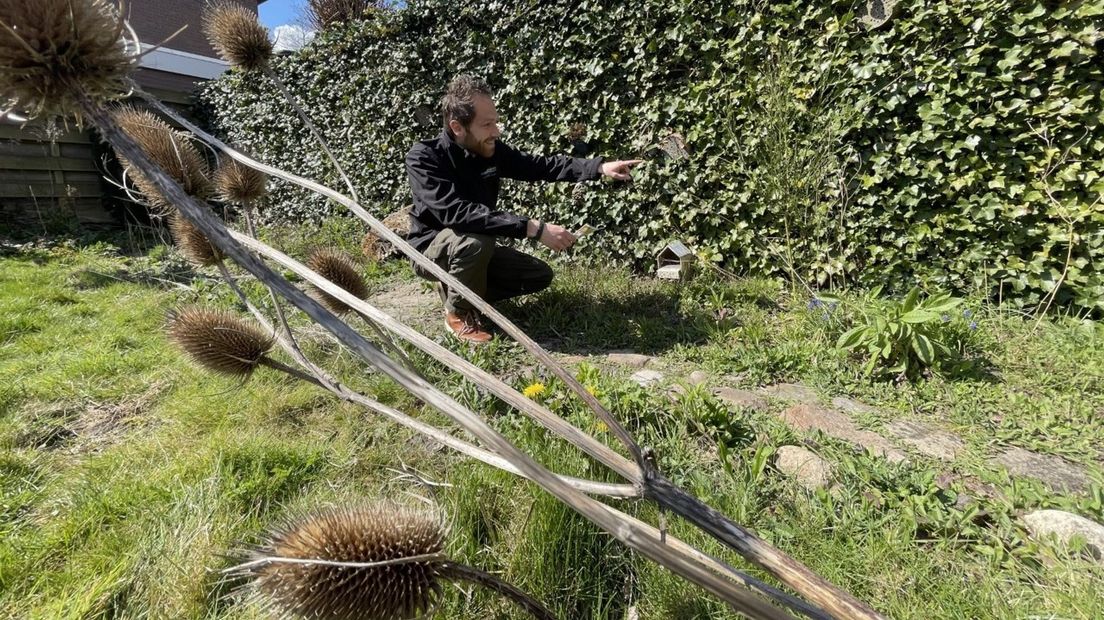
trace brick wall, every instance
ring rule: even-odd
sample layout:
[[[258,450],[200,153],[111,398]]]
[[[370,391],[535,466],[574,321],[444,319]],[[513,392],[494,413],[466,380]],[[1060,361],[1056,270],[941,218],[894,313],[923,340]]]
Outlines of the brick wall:
[[[182,26],[187,25],[186,29],[166,44],[167,48],[188,52],[205,56],[216,57],[215,53],[208,43],[202,31],[202,11],[208,0],[130,0],[127,4],[130,22],[143,43],[154,45],[160,44]],[[233,0],[255,11],[259,3],[257,0]]]

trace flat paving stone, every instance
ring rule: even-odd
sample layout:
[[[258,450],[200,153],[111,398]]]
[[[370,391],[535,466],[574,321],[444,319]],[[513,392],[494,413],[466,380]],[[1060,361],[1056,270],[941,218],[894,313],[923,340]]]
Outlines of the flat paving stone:
[[[817,403],[821,400],[818,394],[813,388],[799,384],[781,383],[760,388],[760,392],[765,395],[774,398],[793,402],[808,403]]]
[[[639,370],[631,375],[630,379],[642,386],[646,387],[657,384],[664,380],[665,376],[660,372],[653,370]]]
[[[1014,475],[1036,479],[1042,482],[1053,491],[1084,492],[1089,488],[1090,480],[1084,467],[1057,456],[1037,453],[1018,447],[1009,447],[988,461],[990,465],[1002,467]]]
[[[755,392],[728,387],[722,387],[714,391],[715,396],[729,404],[739,407],[761,412],[769,410],[768,404],[765,398]]]
[[[952,461],[966,449],[966,443],[956,435],[922,422],[906,420],[897,420],[890,423],[886,426],[887,432],[924,455],[946,461]]]
[[[805,488],[811,490],[827,487],[831,480],[831,465],[817,454],[803,447],[789,445],[780,447],[777,453],[776,465],[783,474],[793,478]]]
[[[616,364],[636,368],[643,368],[653,361],[654,357],[630,352],[614,352],[606,355],[606,361]]]
[[[1104,565],[1104,525],[1075,514],[1058,510],[1038,510],[1024,515],[1020,519],[1025,528],[1037,539],[1056,538],[1061,544],[1068,545],[1076,535],[1085,542],[1085,549],[1091,557]]]
[[[794,429],[806,431],[820,431],[829,436],[860,446],[874,454],[894,463],[907,462],[907,456],[895,447],[889,440],[874,432],[860,429],[847,415],[840,411],[810,404],[800,404],[792,407],[781,414],[781,419]]]
[[[875,413],[877,409],[869,405],[846,397],[834,397],[831,402],[833,406],[849,414],[856,414]]]

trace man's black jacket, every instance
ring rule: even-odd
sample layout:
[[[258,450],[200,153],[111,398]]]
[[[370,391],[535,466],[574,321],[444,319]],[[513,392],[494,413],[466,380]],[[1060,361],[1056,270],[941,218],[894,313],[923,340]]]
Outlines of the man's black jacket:
[[[416,143],[406,157],[406,167],[413,195],[413,205],[408,241],[420,251],[424,251],[439,231],[447,228],[455,231],[518,238],[525,238],[528,218],[496,209],[501,178],[529,181],[580,181],[599,178],[602,158],[581,159],[564,156],[536,156],[521,152],[500,141],[496,142],[492,158],[483,158],[462,147],[446,130],[437,138]]]

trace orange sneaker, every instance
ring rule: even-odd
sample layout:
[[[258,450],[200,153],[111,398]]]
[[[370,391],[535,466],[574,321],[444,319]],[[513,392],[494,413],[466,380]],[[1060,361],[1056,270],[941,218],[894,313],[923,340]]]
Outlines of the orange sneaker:
[[[447,325],[457,337],[461,340],[478,344],[486,342],[492,339],[492,335],[483,329],[478,313],[472,309],[472,311],[456,313],[446,312],[445,320]]]

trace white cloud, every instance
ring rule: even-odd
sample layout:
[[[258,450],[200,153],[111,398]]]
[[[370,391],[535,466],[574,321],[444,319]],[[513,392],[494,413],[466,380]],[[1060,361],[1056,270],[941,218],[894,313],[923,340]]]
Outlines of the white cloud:
[[[315,37],[315,32],[295,25],[285,24],[286,25],[277,26],[273,32],[274,52],[293,51],[297,51],[311,41]]]

